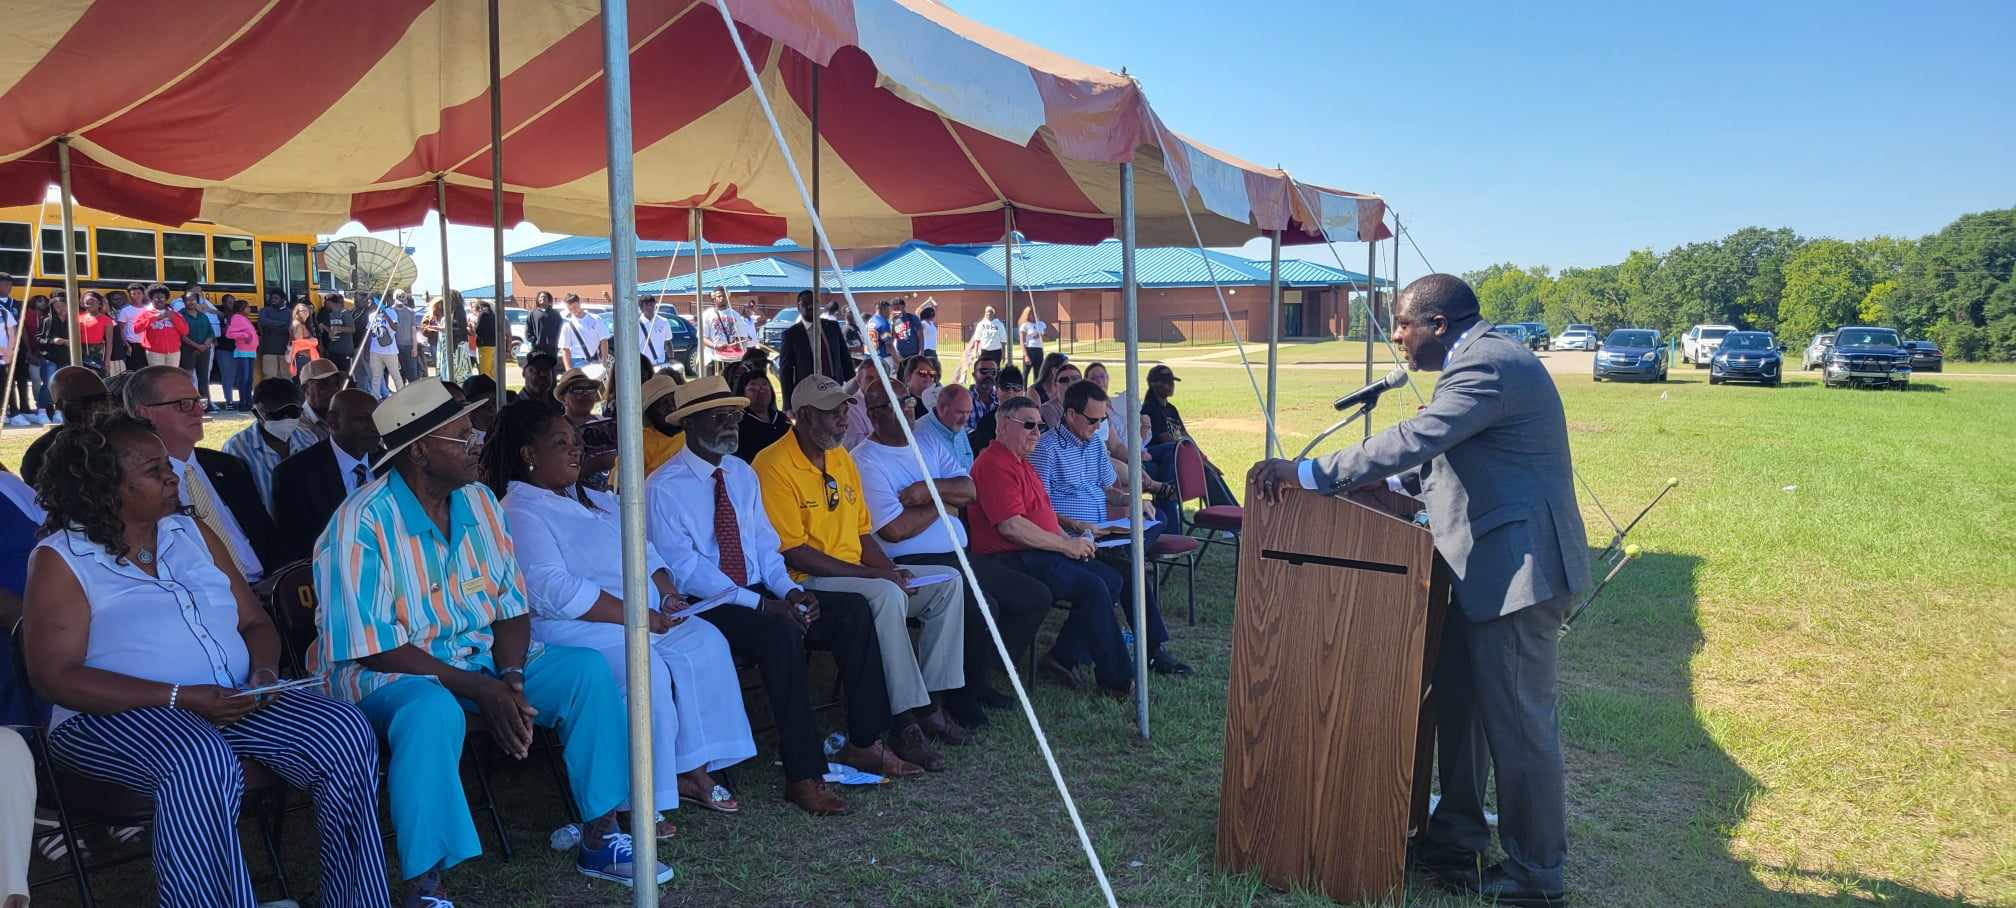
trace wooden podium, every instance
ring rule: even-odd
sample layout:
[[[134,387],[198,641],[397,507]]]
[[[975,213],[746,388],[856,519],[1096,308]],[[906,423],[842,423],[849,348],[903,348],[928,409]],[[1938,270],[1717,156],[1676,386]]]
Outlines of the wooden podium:
[[[1410,520],[1420,505],[1412,498],[1381,491],[1336,498],[1290,489],[1279,506],[1265,505],[1256,487],[1247,488],[1247,520],[1242,534],[1217,851],[1218,866],[1229,872],[1255,872],[1272,887],[1307,886],[1341,902],[1401,901],[1406,881],[1405,852],[1409,832],[1425,823],[1432,732],[1423,698],[1449,589],[1437,573],[1430,533]]]

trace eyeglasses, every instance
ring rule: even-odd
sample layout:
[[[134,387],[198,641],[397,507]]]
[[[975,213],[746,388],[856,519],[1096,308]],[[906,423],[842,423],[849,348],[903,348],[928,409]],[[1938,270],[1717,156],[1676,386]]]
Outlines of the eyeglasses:
[[[939,378],[939,373],[933,370],[925,369],[918,369],[913,372],[913,376],[921,376],[930,381],[935,383]]]
[[[437,433],[428,434],[422,437],[454,442],[464,447],[464,453],[474,453],[481,449],[485,439],[485,434],[480,430],[473,430],[465,439]]]
[[[600,390],[599,386],[578,384],[565,389],[563,393],[568,395],[585,394],[598,394]]]
[[[1020,392],[1025,390],[1025,386],[1020,384],[1008,383],[1004,383],[1000,385],[1000,390],[1011,393]]]
[[[171,407],[178,412],[187,414],[199,411],[201,407],[201,398],[192,396],[173,400],[161,401],[143,405],[148,408],[165,407]]]
[[[829,512],[837,510],[839,502],[839,487],[834,477],[822,470],[821,474],[826,496],[826,508]]]

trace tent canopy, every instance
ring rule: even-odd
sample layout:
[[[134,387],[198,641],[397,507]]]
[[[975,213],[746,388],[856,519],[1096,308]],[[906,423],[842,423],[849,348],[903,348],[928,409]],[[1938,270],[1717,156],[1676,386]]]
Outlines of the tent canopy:
[[[57,140],[68,138],[76,198],[95,207],[166,224],[202,219],[260,232],[328,232],[353,219],[375,230],[415,225],[436,205],[434,179],[444,180],[451,222],[490,223],[490,113],[486,0],[382,0],[365,6],[304,0],[208,0],[194,11],[184,0],[51,0],[14,25],[14,50],[0,61],[0,204],[35,204],[57,179]],[[1144,245],[1191,244],[1192,236],[1170,174],[1183,187],[1206,244],[1233,244],[1278,228],[1289,243],[1384,238],[1380,198],[1295,183],[1282,171],[1253,165],[1167,130],[1132,80],[1048,52],[959,16],[930,0],[729,0],[801,169],[808,169],[815,93],[820,133],[820,210],[835,243],[853,246],[990,241],[1001,237],[1006,207],[1027,237],[1084,244],[1116,235],[1120,162],[1136,166],[1137,231]],[[711,0],[632,0],[629,5],[638,235],[652,239],[687,240],[695,207],[709,240],[766,244],[785,236],[809,245],[811,231],[723,22]],[[505,219],[559,232],[608,234],[599,4],[582,0],[499,0]],[[106,49],[128,45],[133,35],[148,35],[147,66],[104,66]]]

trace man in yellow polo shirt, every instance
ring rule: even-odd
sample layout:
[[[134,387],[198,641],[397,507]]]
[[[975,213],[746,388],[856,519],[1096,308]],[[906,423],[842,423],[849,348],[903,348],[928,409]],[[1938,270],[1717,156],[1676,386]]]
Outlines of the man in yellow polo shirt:
[[[643,446],[645,475],[649,476],[685,447],[685,438],[679,425],[665,418],[675,409],[674,394],[681,384],[674,378],[661,374],[652,376],[641,384],[641,402],[644,418]],[[612,490],[618,488],[617,478],[619,470],[613,465],[610,472],[610,483]]]
[[[829,376],[815,375],[801,380],[789,397],[797,421],[792,431],[760,453],[752,464],[759,480],[765,511],[780,540],[781,554],[794,579],[810,590],[852,593],[868,599],[874,618],[893,720],[888,745],[902,758],[932,771],[943,770],[944,760],[925,739],[960,745],[971,735],[932,702],[932,694],[964,687],[962,586],[954,569],[925,565],[898,567],[876,543],[856,464],[840,444],[853,396]],[[923,630],[914,652],[906,624],[908,618],[920,619]]]

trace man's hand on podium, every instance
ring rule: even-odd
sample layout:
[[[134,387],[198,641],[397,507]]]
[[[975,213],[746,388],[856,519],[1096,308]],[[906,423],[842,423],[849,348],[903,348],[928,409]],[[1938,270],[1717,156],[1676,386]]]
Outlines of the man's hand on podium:
[[[1270,504],[1278,504],[1282,498],[1281,491],[1283,487],[1299,487],[1298,462],[1279,459],[1268,459],[1255,464],[1248,474],[1248,486],[1257,484],[1263,500]]]

